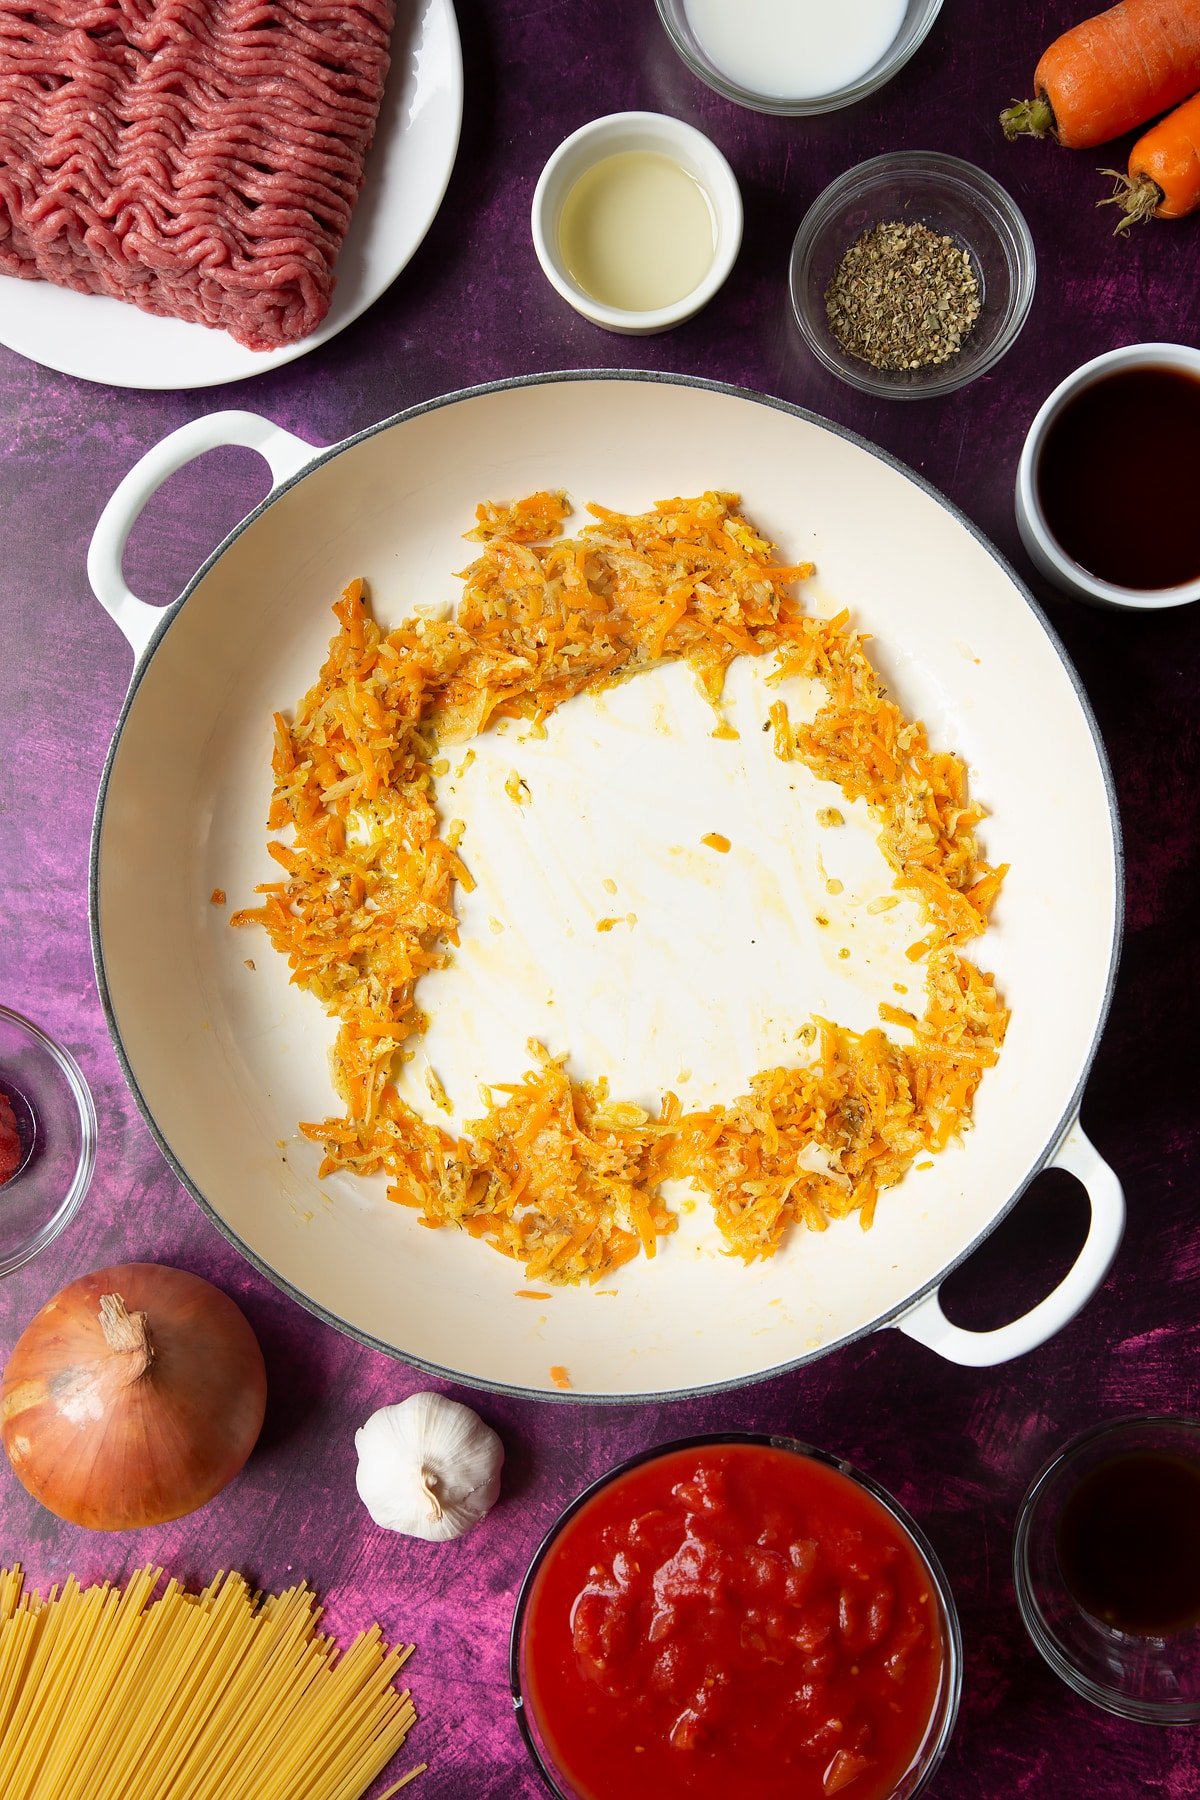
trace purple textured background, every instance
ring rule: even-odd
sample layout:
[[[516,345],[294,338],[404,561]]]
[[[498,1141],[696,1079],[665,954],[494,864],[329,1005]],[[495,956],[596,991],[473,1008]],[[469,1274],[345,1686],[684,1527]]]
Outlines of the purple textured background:
[[[583,1480],[655,1440],[718,1427],[787,1429],[856,1458],[914,1511],[945,1561],[961,1610],[967,1665],[960,1727],[933,1791],[949,1800],[989,1794],[1190,1797],[1200,1792],[1200,1737],[1127,1725],[1090,1710],[1046,1670],[1025,1637],[1014,1605],[1008,1548],[1019,1495],[1041,1460],[1066,1436],[1099,1417],[1132,1409],[1197,1410],[1197,1118],[1193,1077],[1197,856],[1196,607],[1149,617],[1101,613],[1038,590],[1092,697],[1114,766],[1128,850],[1128,933],[1116,1001],[1084,1103],[1084,1125],[1126,1183],[1130,1228],[1110,1280],[1082,1316],[1042,1350],[998,1371],[960,1371],[889,1331],[789,1377],[714,1399],[629,1410],[480,1397],[477,1408],[503,1435],[509,1460],[501,1504],[470,1539],[438,1549],[374,1530],[354,1495],[352,1432],[373,1408],[430,1383],[312,1320],[241,1261],[168,1173],[123,1083],[98,1004],[88,947],[86,877],[93,796],[130,669],[128,649],[88,593],[83,557],[99,508],[135,458],[196,413],[245,405],[318,442],[331,442],[437,392],[514,373],[577,366],[661,368],[733,380],[801,403],[872,438],[921,471],[965,510],[1029,576],[1013,527],[1011,489],[1021,438],[1044,393],[1086,356],[1138,339],[1197,340],[1200,222],[1153,226],[1115,243],[1095,170],[1128,146],[1082,155],[1001,140],[996,111],[1028,85],[1040,49],[1083,8],[1067,0],[1005,8],[987,0],[950,0],[922,51],[894,83],[859,108],[807,123],[743,113],[698,85],[674,58],[648,0],[459,0],[468,92],[463,144],[442,213],[408,271],[364,318],[317,354],[241,388],[164,395],[117,392],[50,374],[0,349],[0,676],[0,897],[0,997],[73,1047],[92,1086],[102,1126],[96,1179],[82,1213],[44,1256],[0,1288],[0,1354],[50,1292],[82,1271],[131,1256],[178,1263],[214,1279],[244,1305],[266,1352],[272,1392],[263,1439],[243,1477],[205,1511],[173,1527],[109,1540],[59,1525],[0,1467],[0,1561],[20,1558],[35,1581],[120,1573],[151,1557],[196,1580],[231,1562],[265,1585],[303,1571],[326,1597],[334,1628],[345,1633],[372,1617],[419,1644],[409,1671],[422,1717],[409,1748],[432,1765],[416,1790],[430,1800],[535,1796],[507,1699],[506,1644],[515,1587],[538,1539]],[[1026,211],[1041,259],[1038,293],[1026,332],[997,371],[941,402],[877,404],[824,377],[799,345],[786,301],[787,248],[807,204],[837,171],[891,146],[943,148],[996,173]],[[633,106],[672,111],[705,129],[729,155],[746,197],[745,247],[727,287],[698,319],[661,338],[614,339],[578,319],[543,282],[528,238],[528,200],[543,159],[566,132],[597,114]],[[951,1288],[953,1316],[980,1327],[1012,1317],[1052,1285],[1081,1240],[1084,1207],[1070,1179],[1044,1176]],[[135,534],[127,567],[138,592],[166,601],[263,489],[261,464],[231,451],[173,478]],[[1130,510],[1153,527],[1153,447],[1130,451]]]

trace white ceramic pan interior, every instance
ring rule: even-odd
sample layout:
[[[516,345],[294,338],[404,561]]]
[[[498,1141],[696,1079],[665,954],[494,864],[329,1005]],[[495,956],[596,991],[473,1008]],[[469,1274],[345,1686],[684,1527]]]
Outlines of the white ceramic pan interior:
[[[889,1320],[962,1362],[993,1362],[1042,1340],[1084,1301],[1104,1275],[1121,1230],[1121,1189],[1077,1131],[1078,1099],[1110,995],[1120,922],[1119,848],[1107,771],[1087,706],[1058,646],[1009,569],[944,501],[869,447],[796,410],[727,389],[646,377],[589,377],[504,384],[425,406],[331,452],[319,452],[249,414],[217,414],[186,427],[144,458],[105,510],[89,562],[94,587],[139,654],[98,805],[93,874],[94,943],[101,989],[130,1082],[167,1155],[197,1198],[252,1259],[315,1311],[382,1349],[475,1383],[549,1394],[565,1369],[575,1396],[669,1394],[734,1384],[801,1361]],[[596,1291],[567,1289],[530,1301],[521,1267],[460,1233],[426,1230],[375,1183],[316,1177],[320,1153],[296,1128],[335,1111],[326,1064],[334,1027],[257,932],[227,923],[275,868],[265,851],[272,711],[289,707],[315,676],[334,625],[329,607],[350,577],[366,576],[381,621],[454,601],[475,505],[542,487],[627,510],[712,487],[735,491],[787,560],[814,559],[813,610],[852,609],[906,711],[968,760],[974,791],[988,808],[985,854],[1012,865],[988,935],[972,951],[997,976],[1013,1012],[1008,1041],[962,1142],[884,1196],[870,1232],[853,1220],[818,1235],[794,1231],[777,1257],[749,1268],[724,1254],[706,1203],[683,1192],[680,1231]],[[536,1037],[581,1076],[607,1075],[614,1093],[654,1107],[666,1086],[694,1105],[743,1093],[755,1070],[797,1055],[795,1032],[814,1012],[863,1029],[901,986],[920,1010],[920,983],[903,951],[921,932],[912,905],[872,912],[891,882],[865,813],[770,750],[764,668],[743,662],[729,679],[729,714],[741,737],[721,742],[685,668],[669,667],[561,710],[540,742],[516,727],[477,739],[468,771],[454,751],[441,799],[467,826],[463,852],[479,886],[459,899],[463,948],[418,994],[433,1019],[402,1088],[431,1117],[426,1064],[444,1083],[460,1120],[478,1114],[478,1083],[519,1078]],[[1053,1156],[1077,1170],[1092,1194],[1092,1229],[1077,1266],[1030,1317],[978,1337],[948,1326],[935,1287]],[[252,442],[271,462],[276,493],[219,551],[168,615],[146,607],[125,588],[119,557],[132,520],[169,471],[217,442]],[[821,828],[816,813],[835,802],[848,817],[844,829]],[[530,798],[518,806],[506,791],[515,770]],[[798,688],[785,696],[796,714],[816,703]],[[701,843],[709,831],[731,840],[724,856]]]

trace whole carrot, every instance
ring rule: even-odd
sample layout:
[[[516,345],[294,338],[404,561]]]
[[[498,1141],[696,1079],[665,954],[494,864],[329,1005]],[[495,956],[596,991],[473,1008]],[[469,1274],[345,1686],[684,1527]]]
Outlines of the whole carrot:
[[[1045,51],[1034,72],[1035,99],[1014,103],[1000,115],[1006,137],[1052,135],[1067,147],[1084,148],[1104,143],[1174,106],[1200,88],[1200,0],[1123,0],[1118,4],[1068,30]]]
[[[1127,173],[1104,169],[1118,183],[1114,193],[1098,204],[1116,203],[1123,213],[1115,228],[1117,232],[1127,231],[1132,224],[1152,217],[1180,218],[1200,208],[1200,94],[1196,95],[1159,121],[1136,142],[1130,153]]]

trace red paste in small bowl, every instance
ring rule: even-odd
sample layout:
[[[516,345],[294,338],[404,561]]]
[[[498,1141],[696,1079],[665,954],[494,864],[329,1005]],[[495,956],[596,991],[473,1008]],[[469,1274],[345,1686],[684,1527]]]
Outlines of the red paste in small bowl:
[[[24,1159],[24,1153],[16,1117],[11,1103],[4,1091],[0,1089],[0,1185],[8,1181],[19,1169]]]
[[[810,1800],[886,1800],[938,1737],[934,1716],[946,1719],[950,1658],[946,1617],[932,1570],[902,1523],[857,1481],[815,1457],[767,1443],[736,1441],[680,1447],[624,1471],[597,1490],[560,1528],[528,1584],[519,1625],[518,1674],[527,1725],[552,1776],[576,1800],[660,1800],[680,1794],[691,1800]]]

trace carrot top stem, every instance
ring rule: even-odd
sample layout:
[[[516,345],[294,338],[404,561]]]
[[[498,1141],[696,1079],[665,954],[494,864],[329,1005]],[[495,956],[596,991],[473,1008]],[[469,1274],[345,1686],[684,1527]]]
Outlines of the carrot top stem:
[[[1038,95],[1033,100],[1015,101],[1000,113],[1000,121],[1006,138],[1011,140],[1023,135],[1041,138],[1056,134],[1056,123],[1053,109],[1046,95]]]
[[[1127,232],[1134,223],[1143,222],[1153,217],[1165,197],[1163,190],[1153,178],[1144,173],[1132,177],[1124,172],[1104,168],[1100,172],[1115,181],[1114,193],[1103,198],[1097,204],[1117,204],[1123,215],[1114,227],[1114,233],[1121,234]]]

